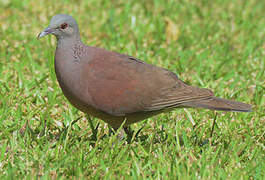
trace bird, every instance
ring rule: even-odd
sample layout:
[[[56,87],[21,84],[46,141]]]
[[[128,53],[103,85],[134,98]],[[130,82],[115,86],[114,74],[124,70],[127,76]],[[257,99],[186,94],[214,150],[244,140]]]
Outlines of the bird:
[[[38,34],[38,39],[47,35],[51,34],[55,36],[57,40],[54,62],[56,77],[64,95],[72,105],[81,111],[102,120],[116,130],[123,124],[127,127],[131,124],[138,122],[161,113],[171,111],[177,108],[204,108],[212,110],[243,112],[251,112],[251,105],[231,100],[215,97],[213,92],[209,89],[196,87],[189,85],[183,81],[174,73],[164,68],[149,64],[137,58],[116,52],[106,50],[102,48],[85,45],[82,41],[80,36],[79,27],[76,21],[72,16],[63,14],[57,14],[51,18],[50,22],[48,27]]]

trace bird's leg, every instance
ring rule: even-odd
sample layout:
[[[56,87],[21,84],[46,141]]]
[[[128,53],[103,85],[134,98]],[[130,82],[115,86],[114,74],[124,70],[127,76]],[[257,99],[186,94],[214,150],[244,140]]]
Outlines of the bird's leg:
[[[90,127],[92,131],[92,137],[91,135],[92,138],[91,139],[95,141],[97,140],[97,135],[98,131],[99,123],[97,124],[96,129],[94,126],[91,118],[89,117],[91,116],[87,116],[87,117],[89,121]]]
[[[123,129],[124,131],[127,135],[127,142],[130,144],[133,137],[134,131],[129,127],[131,126],[124,126]]]
[[[141,127],[135,134],[135,131],[131,129],[131,127],[127,125],[123,125],[125,124],[125,120],[121,126],[122,128],[120,131],[119,128],[115,128],[113,129],[110,125],[109,128],[109,136],[110,136],[115,133],[118,133],[117,136],[119,140],[123,140],[124,139],[124,135],[126,132],[127,137],[126,142],[130,144],[133,138],[137,138],[139,134],[144,127],[145,126]]]
[[[126,132],[127,136],[127,142],[130,143],[132,138],[133,133],[130,128],[129,126],[125,126],[126,121],[126,117],[121,125],[120,123],[120,126],[109,126],[109,136],[112,136],[110,135],[115,134],[119,142],[120,142],[124,139],[124,135]]]

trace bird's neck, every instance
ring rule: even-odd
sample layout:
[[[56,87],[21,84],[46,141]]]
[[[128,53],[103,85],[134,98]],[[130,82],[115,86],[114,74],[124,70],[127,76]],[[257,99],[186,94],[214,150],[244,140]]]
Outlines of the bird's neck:
[[[79,35],[75,35],[77,36],[66,37],[60,38],[62,37],[57,37],[57,48],[64,47],[65,49],[65,46],[73,47],[74,46],[77,44],[80,44],[81,46],[82,42],[81,39]]]
[[[81,37],[73,37],[69,38],[58,39],[57,43],[56,54],[56,55],[59,54],[61,55],[56,57],[63,57],[67,56],[72,58],[66,58],[69,61],[74,61],[72,62],[80,61],[81,59],[81,57],[84,53],[84,49],[85,45],[82,42],[80,38]],[[57,61],[61,61],[65,58],[57,58],[56,62]]]
[[[79,37],[78,39],[62,38],[64,39],[58,39],[57,44],[55,55],[55,59],[54,63],[55,67],[55,71],[57,79],[60,85],[63,90],[68,89],[76,89],[75,91],[80,88],[79,86],[71,87],[73,82],[78,82],[78,79],[80,76],[81,71],[80,71],[82,64],[80,60],[79,53],[80,52],[76,50],[79,46],[80,48],[78,49],[82,49],[83,45]],[[70,92],[65,92],[67,97],[67,94]]]

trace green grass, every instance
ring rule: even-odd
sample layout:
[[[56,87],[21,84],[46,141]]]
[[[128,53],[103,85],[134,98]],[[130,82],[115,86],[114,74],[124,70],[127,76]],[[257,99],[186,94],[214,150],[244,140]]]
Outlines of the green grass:
[[[0,4],[0,119],[0,179],[22,178],[31,179],[36,176],[44,179],[73,177],[82,178],[90,177],[104,179],[138,179],[142,178],[161,179],[264,179],[265,170],[265,105],[264,101],[265,77],[265,23],[264,19],[265,1],[252,0],[244,1],[237,0],[195,1],[131,0],[127,1],[117,0],[113,1],[103,0],[77,1],[38,1],[2,0]],[[145,61],[169,69],[178,74],[181,79],[191,84],[212,89],[217,96],[253,104],[253,113],[225,113],[199,109],[177,109],[169,113],[159,115],[131,126],[136,131],[144,126],[137,139],[133,140],[131,144],[123,143],[114,143],[117,136],[108,136],[108,127],[100,120],[93,118],[94,127],[99,122],[96,142],[94,142],[91,128],[87,117],[70,105],[62,94],[54,73],[53,60],[56,38],[51,36],[40,40],[36,39],[37,34],[47,26],[51,17],[59,12],[73,15],[79,23],[82,39],[87,44],[132,55]],[[178,29],[177,41],[167,41],[169,35],[166,31],[169,27],[165,20],[167,16]],[[210,136],[212,122],[216,115],[217,123],[212,137]],[[190,122],[188,112],[197,124],[193,127]],[[71,122],[81,117],[78,122],[71,126]]]

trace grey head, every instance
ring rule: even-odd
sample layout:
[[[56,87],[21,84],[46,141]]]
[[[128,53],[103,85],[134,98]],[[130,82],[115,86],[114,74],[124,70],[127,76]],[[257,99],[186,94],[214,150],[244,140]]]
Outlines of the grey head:
[[[49,26],[40,33],[39,32],[38,38],[44,37],[45,36],[49,34],[51,34],[55,35],[58,40],[66,39],[71,38],[78,38],[79,40],[79,30],[78,25],[74,18],[71,16],[63,14],[58,14],[54,16],[53,16],[50,22]]]

